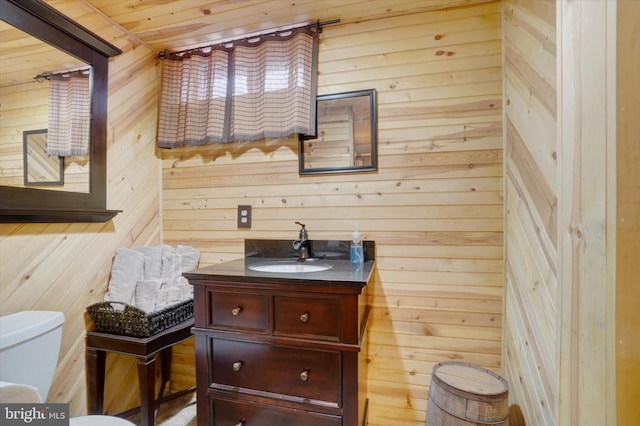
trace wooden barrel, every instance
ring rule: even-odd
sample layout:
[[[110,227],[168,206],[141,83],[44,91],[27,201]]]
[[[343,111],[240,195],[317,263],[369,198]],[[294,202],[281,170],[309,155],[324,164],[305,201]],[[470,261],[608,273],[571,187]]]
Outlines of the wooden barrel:
[[[508,391],[508,383],[501,376],[487,369],[467,363],[451,361],[439,363],[432,369],[432,378],[427,409],[427,426],[473,426],[500,425],[508,426],[509,422]]]

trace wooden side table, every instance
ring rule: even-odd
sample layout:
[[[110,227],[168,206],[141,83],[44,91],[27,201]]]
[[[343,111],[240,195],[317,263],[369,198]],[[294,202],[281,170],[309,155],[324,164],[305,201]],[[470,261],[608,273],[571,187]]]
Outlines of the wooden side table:
[[[156,407],[172,395],[163,396],[166,384],[170,377],[171,353],[172,346],[181,342],[192,336],[191,329],[194,323],[193,317],[153,336],[144,338],[139,338],[92,331],[86,334],[86,356],[87,396],[88,410],[90,415],[103,414],[103,406],[106,352],[113,352],[136,357],[140,392],[142,426],[155,426]],[[155,398],[155,354],[161,352],[161,373],[162,381],[158,399]],[[195,386],[179,392],[173,395],[182,395],[195,391]]]

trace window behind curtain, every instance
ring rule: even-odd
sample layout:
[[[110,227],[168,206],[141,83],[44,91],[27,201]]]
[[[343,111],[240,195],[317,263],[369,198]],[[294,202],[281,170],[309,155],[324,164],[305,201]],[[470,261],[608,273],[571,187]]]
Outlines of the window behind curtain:
[[[173,54],[166,55],[163,62],[163,75],[159,116],[158,146],[166,148],[188,145],[199,145],[212,142],[230,142],[236,140],[256,140],[266,138],[283,138],[295,133],[314,134],[316,117],[315,108],[316,94],[318,33],[309,26],[289,31],[287,35],[262,36],[254,42],[252,40],[235,43],[229,49],[223,46],[193,50],[181,55]]]

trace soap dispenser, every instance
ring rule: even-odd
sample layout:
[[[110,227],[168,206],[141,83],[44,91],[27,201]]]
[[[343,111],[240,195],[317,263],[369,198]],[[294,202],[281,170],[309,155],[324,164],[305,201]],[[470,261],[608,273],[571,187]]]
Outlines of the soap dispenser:
[[[364,258],[363,247],[360,235],[357,222],[354,226],[354,230],[352,234],[352,239],[350,247],[350,262],[356,264],[361,264],[364,262]]]

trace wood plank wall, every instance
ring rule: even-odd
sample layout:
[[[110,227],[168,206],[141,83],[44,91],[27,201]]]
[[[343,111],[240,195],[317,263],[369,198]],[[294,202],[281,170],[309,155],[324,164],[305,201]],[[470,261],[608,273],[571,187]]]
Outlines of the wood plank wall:
[[[617,2],[590,2],[505,0],[504,4],[505,100],[505,212],[506,294],[504,348],[504,369],[511,384],[510,399],[521,407],[528,425],[612,425],[625,418],[616,418],[615,347],[616,235],[616,195],[615,86],[615,64],[622,59],[615,51]],[[619,332],[628,337],[635,328],[623,322]],[[628,171],[622,169],[617,180],[625,185],[629,183]],[[627,201],[618,200],[618,206],[629,212]],[[617,247],[629,252],[625,242]],[[631,294],[627,285],[621,294]]]
[[[51,0],[51,5],[122,49],[125,53],[111,60],[109,74],[108,133],[108,208],[124,210],[113,221],[103,224],[0,224],[0,314],[4,315],[23,310],[56,310],[64,312],[65,318],[62,346],[58,366],[49,398],[50,402],[70,402],[70,416],[86,414],[84,362],[85,307],[102,299],[107,286],[113,255],[116,248],[159,244],[160,240],[160,163],[155,153],[158,83],[158,68],[153,51],[135,44],[83,2],[72,0]],[[117,379],[108,382],[105,399],[106,406],[112,413],[138,404],[135,380],[135,363],[131,357],[107,356],[107,375]],[[134,379],[120,381],[123,373]]]
[[[557,216],[558,192],[556,78],[556,7],[554,1],[507,0],[503,4],[503,25],[505,117],[505,215],[506,291],[503,353],[505,373],[510,385],[510,401],[520,406],[529,425],[553,425],[556,408],[558,368],[556,356],[558,350],[559,332],[556,317],[558,310],[558,267]]]
[[[558,235],[559,307],[557,315],[559,327],[559,382],[557,424],[612,425],[616,423],[615,390],[615,259],[616,231],[615,220],[616,198],[616,137],[615,133],[616,15],[617,2],[582,2],[558,1],[557,5],[558,99],[559,172]]]
[[[640,15],[640,2],[625,0],[618,1],[617,24],[617,155],[616,175],[617,179],[617,193],[616,224],[617,228],[616,257],[616,371],[617,426],[634,426],[640,417],[640,335],[640,316],[638,312],[640,265],[638,261],[638,253],[640,246],[640,158],[640,147],[636,138],[640,133],[640,52],[640,29],[637,24],[637,20]]]
[[[319,93],[326,94],[373,88],[378,91],[379,170],[374,173],[299,176],[298,171],[298,147],[295,139],[191,147],[162,151],[163,242],[173,245],[186,243],[202,251],[202,266],[242,257],[244,238],[296,239],[298,228],[293,221],[305,222],[311,239],[349,239],[354,222],[358,222],[363,236],[377,243],[377,270],[370,290],[373,313],[370,331],[368,395],[370,403],[369,426],[424,425],[431,370],[436,362],[453,359],[469,361],[500,372],[503,278],[501,4],[496,2],[480,6],[416,14],[325,28],[321,36]],[[237,205],[253,205],[253,225],[250,230],[236,228]]]

